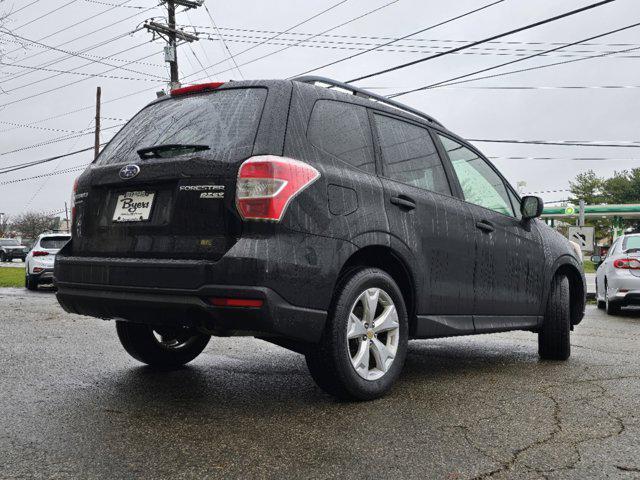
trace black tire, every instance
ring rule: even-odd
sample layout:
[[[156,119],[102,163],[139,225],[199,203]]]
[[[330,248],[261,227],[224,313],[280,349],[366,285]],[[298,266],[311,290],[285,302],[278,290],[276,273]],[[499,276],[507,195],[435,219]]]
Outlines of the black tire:
[[[116,328],[119,339],[126,351],[135,359],[150,366],[164,368],[173,368],[181,366],[195,359],[204,349],[209,342],[210,336],[184,327],[152,327],[148,325],[132,323],[124,321],[116,321]],[[170,342],[164,343],[157,338],[154,332],[161,334],[163,339],[175,339],[173,347]]]
[[[570,302],[569,281],[567,277],[563,275],[557,275],[553,278],[551,286],[543,323],[538,335],[539,356],[543,359],[550,360],[567,360],[570,356]]]
[[[25,279],[25,288],[28,290],[32,291],[37,290],[38,284],[37,279],[35,279],[32,275],[26,274]]]
[[[390,390],[400,374],[405,362],[408,338],[408,321],[406,308],[402,293],[390,275],[380,269],[372,268],[362,268],[351,272],[340,281],[336,289],[323,335],[319,344],[311,346],[306,354],[306,361],[312,377],[319,387],[329,394],[344,400],[371,400],[383,396]],[[392,362],[388,369],[380,378],[372,380],[361,377],[356,371],[351,362],[350,346],[347,339],[348,318],[359,297],[366,291],[375,288],[380,289],[389,296],[396,309],[398,320],[398,331],[396,352]]]
[[[605,283],[605,310],[608,315],[616,315],[620,313],[620,306],[614,302],[610,301],[608,294],[608,286],[606,282]]]
[[[596,296],[595,294],[597,307],[599,309],[605,309],[606,302],[603,300],[598,300],[599,294],[597,286],[597,279],[596,282]]]
[[[0,262],[6,262],[6,258],[4,252],[0,252]]]

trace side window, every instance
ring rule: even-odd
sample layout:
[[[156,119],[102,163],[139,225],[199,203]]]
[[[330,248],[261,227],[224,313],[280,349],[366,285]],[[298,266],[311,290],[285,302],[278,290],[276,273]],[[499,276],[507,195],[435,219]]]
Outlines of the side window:
[[[310,142],[317,147],[355,167],[371,173],[375,173],[375,165],[370,127],[366,108],[348,103],[330,100],[318,100],[314,106],[308,126],[307,136]]]
[[[384,176],[423,189],[445,194],[451,195],[450,187],[441,160],[428,130],[412,124],[382,115],[375,114],[374,118],[379,140],[384,169]]]
[[[438,135],[450,159],[460,183],[466,201],[509,216],[515,216],[508,193],[503,181],[484,159],[477,156],[473,151],[446,137]]]

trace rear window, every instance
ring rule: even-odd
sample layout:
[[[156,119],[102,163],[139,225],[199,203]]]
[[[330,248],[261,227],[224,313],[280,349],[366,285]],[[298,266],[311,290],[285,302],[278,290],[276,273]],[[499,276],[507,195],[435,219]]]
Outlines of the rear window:
[[[69,241],[70,237],[45,237],[40,240],[40,246],[45,249],[60,249]]]
[[[97,166],[122,163],[139,149],[161,145],[174,144],[207,145],[213,153],[224,153],[234,149],[247,149],[247,155],[251,154],[258,125],[267,93],[265,88],[245,88],[215,91],[210,93],[173,98],[148,106],[138,113],[112,140],[104,149],[96,161]]]
[[[632,249],[637,250],[635,249],[640,250],[640,236],[628,236],[630,237],[625,237],[623,241],[623,245],[622,249],[625,251],[632,250]]]

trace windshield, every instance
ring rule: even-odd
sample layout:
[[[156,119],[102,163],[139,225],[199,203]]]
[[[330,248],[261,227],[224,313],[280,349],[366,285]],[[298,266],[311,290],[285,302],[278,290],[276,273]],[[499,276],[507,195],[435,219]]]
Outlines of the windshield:
[[[18,241],[13,239],[3,239],[1,240],[0,241],[0,246],[18,246],[20,245]]]
[[[43,237],[40,242],[40,246],[45,249],[61,249],[68,241],[71,237]]]
[[[630,237],[625,237],[623,241],[623,248],[622,246],[623,251],[634,250],[640,250],[640,236],[628,236]]]
[[[209,93],[173,98],[148,106],[141,111],[119,132],[101,153],[95,163],[99,166],[127,162],[127,158],[138,157],[137,151],[155,146],[171,144],[178,145],[205,145],[215,153],[224,153],[234,149],[247,149],[246,156],[251,154],[256,133],[267,91],[263,88],[244,88],[217,91]],[[188,150],[182,151],[174,149],[175,155],[193,152]]]

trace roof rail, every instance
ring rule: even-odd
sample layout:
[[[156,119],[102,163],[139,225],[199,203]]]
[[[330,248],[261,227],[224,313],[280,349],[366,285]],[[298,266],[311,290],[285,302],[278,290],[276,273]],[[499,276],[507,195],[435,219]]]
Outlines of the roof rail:
[[[291,80],[303,83],[327,85],[329,89],[335,87],[350,92],[354,95],[376,101],[416,116],[443,127],[443,124],[433,117],[413,108],[382,96],[354,86],[353,85],[337,81],[326,77],[318,76],[302,76],[300,77],[295,77]]]

